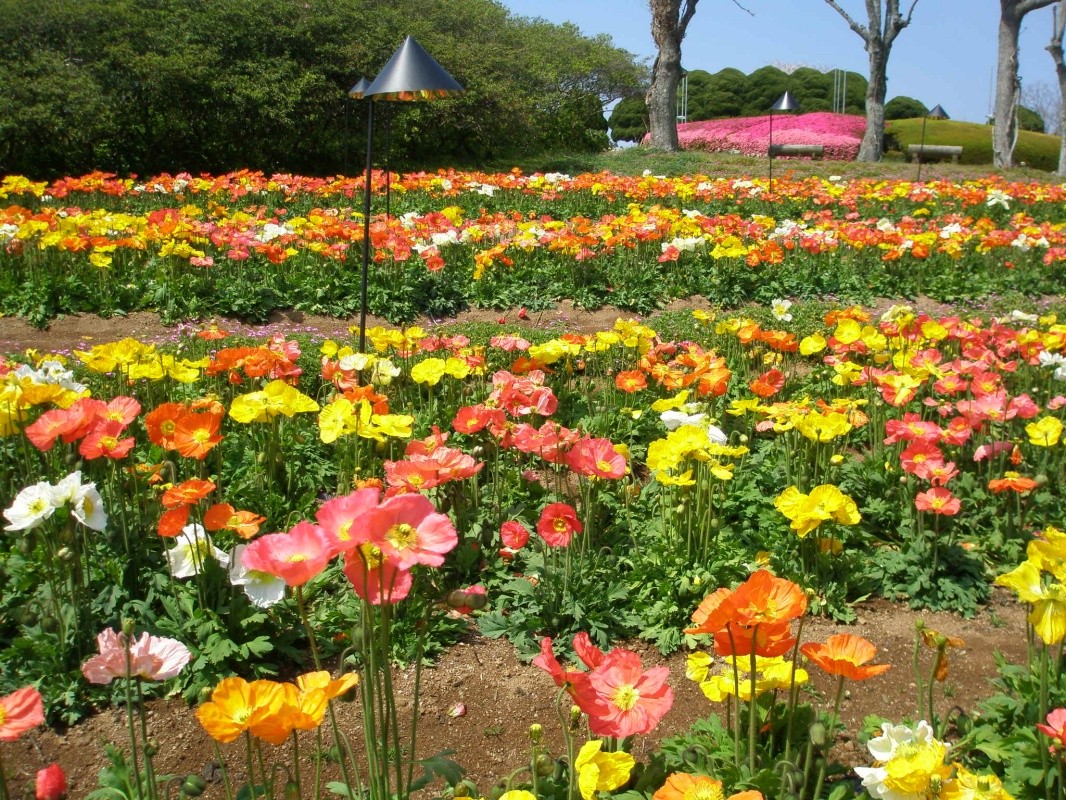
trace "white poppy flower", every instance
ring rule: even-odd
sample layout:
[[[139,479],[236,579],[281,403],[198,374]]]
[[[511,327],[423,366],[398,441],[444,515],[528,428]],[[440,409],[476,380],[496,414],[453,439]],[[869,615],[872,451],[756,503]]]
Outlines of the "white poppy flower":
[[[39,525],[52,516],[60,505],[55,502],[55,488],[45,480],[34,485],[24,488],[15,498],[11,507],[4,511],[3,515],[11,524],[5,526],[5,530],[29,530]]]
[[[213,546],[210,538],[201,525],[192,524],[185,526],[175,540],[175,546],[168,550],[166,554],[172,576],[179,579],[191,577],[199,573],[208,557],[214,557],[224,568],[229,566],[229,554]]]
[[[683,425],[692,425],[699,426],[707,417],[707,413],[686,413],[682,411],[674,409],[669,409],[660,413],[660,418],[667,429],[671,431],[675,430]]]
[[[244,564],[242,558],[246,545],[240,544],[234,550],[229,575],[231,584],[235,586],[242,586],[253,605],[262,608],[267,608],[281,601],[285,597],[286,583],[284,579],[272,574],[257,570],[249,570]]]
[[[108,518],[103,506],[102,499],[94,483],[88,483],[77,488],[72,498],[72,515],[83,525],[98,532],[106,529]]]

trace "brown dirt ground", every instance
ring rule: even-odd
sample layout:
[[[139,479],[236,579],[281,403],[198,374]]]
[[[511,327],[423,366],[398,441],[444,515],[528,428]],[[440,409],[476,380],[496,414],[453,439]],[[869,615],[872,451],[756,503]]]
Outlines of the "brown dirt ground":
[[[488,640],[472,632],[467,641],[450,649],[436,666],[423,673],[418,754],[424,757],[449,748],[483,793],[527,760],[529,725],[541,722],[552,754],[560,754],[561,734],[555,710],[556,690],[548,675],[520,661],[508,641]],[[938,714],[957,709],[972,713],[992,691],[989,681],[996,675],[995,652],[1018,664],[1026,659],[1025,609],[1003,591],[997,589],[993,602],[970,621],[950,614],[917,613],[900,604],[878,599],[858,606],[859,618],[853,626],[839,626],[822,619],[810,620],[804,631],[804,641],[822,640],[832,632],[849,631],[864,636],[878,646],[878,661],[894,665],[887,673],[864,684],[851,684],[841,713],[848,732],[838,739],[835,754],[846,764],[867,764],[865,750],[854,741],[864,717],[873,713],[895,721],[915,717],[917,704],[913,656],[916,620],[921,617],[930,627],[964,640],[966,646],[952,651],[950,675],[936,690]],[[117,708],[100,713],[65,731],[39,728],[3,748],[13,798],[33,797],[33,775],[42,767],[57,760],[69,774],[72,798],[83,797],[96,786],[96,776],[105,762],[103,747],[108,741],[126,747],[124,710]],[[37,330],[16,318],[0,318],[0,352],[18,352],[31,347],[41,351],[65,351],[133,336],[147,342],[174,339],[178,329],[161,325],[156,314],[139,313],[110,319],[81,314],[56,320],[46,330]],[[184,701],[154,700],[149,705],[150,732],[161,742],[156,764],[159,774],[200,774],[212,779],[205,797],[224,797],[211,742]],[[638,757],[653,751],[660,737],[686,731],[695,719],[718,712],[684,676],[685,654],[679,653],[666,658],[637,642],[646,665],[665,663],[670,667],[676,703],[654,735],[639,738],[633,750]],[[593,331],[610,327],[620,314],[611,308],[588,313],[564,304],[552,311],[534,313],[522,324],[511,311],[505,315],[509,329],[524,325],[572,331]],[[256,336],[299,329],[342,338],[356,320],[340,320],[289,313],[277,315],[268,326],[253,327],[218,319],[219,327]],[[356,744],[361,740],[360,714],[355,704],[339,706],[340,724]],[[835,687],[811,669],[816,701],[830,707]],[[237,744],[222,748],[239,785],[243,753]],[[411,670],[397,673],[398,693],[410,707]],[[473,311],[460,321],[495,321],[502,314]],[[924,669],[929,669],[931,652],[923,652]],[[334,778],[333,766],[327,764],[327,776]],[[688,301],[687,307],[700,307],[700,301]],[[309,739],[301,752],[311,751]]]

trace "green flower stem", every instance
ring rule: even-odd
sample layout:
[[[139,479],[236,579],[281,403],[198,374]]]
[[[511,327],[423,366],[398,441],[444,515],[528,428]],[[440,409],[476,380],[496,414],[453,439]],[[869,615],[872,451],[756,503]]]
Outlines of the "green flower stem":
[[[131,748],[131,759],[133,767],[133,782],[136,796],[139,800],[143,798],[140,769],[137,748],[137,739],[134,721],[132,684],[132,666],[129,637],[123,633],[125,656],[125,687],[127,714],[127,725]]]
[[[292,732],[292,757],[293,769],[290,775],[295,784],[297,796],[303,797],[301,777],[299,742],[298,732],[294,729]],[[313,797],[317,797],[317,792]]]
[[[150,748],[144,704],[142,683],[139,678],[136,683],[137,689],[137,706],[140,725],[141,743],[148,786],[148,793],[150,797],[156,797],[158,788],[154,769],[153,756]]]
[[[755,624],[752,633],[752,645],[749,660],[749,678],[751,690],[751,695],[749,701],[748,742],[749,767],[752,776],[756,771],[756,739],[757,697],[756,693],[757,671],[756,667],[757,659],[755,644],[759,625]]]
[[[229,776],[229,772],[226,766],[226,763],[217,740],[212,737],[212,743],[216,762],[220,768],[226,800],[233,800],[233,794]]]
[[[798,685],[796,679],[796,662],[801,641],[806,617],[802,616],[799,620],[796,639],[792,653],[792,669],[790,679],[787,713],[788,719],[786,727],[784,761],[789,761],[791,757],[792,742],[798,697]]]

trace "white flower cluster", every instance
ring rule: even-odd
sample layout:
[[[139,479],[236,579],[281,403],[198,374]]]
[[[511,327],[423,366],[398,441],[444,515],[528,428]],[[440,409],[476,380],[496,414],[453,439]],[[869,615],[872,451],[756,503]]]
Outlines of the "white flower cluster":
[[[37,385],[57,385],[66,390],[79,394],[86,392],[87,386],[74,380],[72,371],[68,369],[58,360],[51,359],[43,361],[36,369],[27,364],[18,365],[13,374],[20,381],[26,379]]]
[[[927,721],[922,720],[913,729],[905,725],[882,724],[882,734],[867,743],[868,750],[876,761],[876,766],[853,768],[871,797],[877,800],[923,800],[924,792],[915,793],[902,790],[893,778],[898,771],[893,769],[890,762],[895,758],[911,757],[914,752],[928,748],[946,753],[948,745],[936,739],[932,728]]]
[[[43,481],[25,488],[17,495],[12,505],[2,513],[9,523],[4,529],[11,531],[33,529],[52,517],[57,510],[69,506],[73,517],[81,524],[95,531],[102,531],[106,528],[107,516],[103,508],[102,500],[94,483],[81,483],[81,471],[76,471],[65,477],[56,485]]]
[[[689,425],[704,428],[707,432],[709,441],[714,444],[726,445],[729,437],[718,427],[708,422],[708,414],[702,410],[703,406],[696,403],[686,403],[678,408],[666,410],[660,413],[660,418],[667,430],[672,431],[677,429],[684,425]]]

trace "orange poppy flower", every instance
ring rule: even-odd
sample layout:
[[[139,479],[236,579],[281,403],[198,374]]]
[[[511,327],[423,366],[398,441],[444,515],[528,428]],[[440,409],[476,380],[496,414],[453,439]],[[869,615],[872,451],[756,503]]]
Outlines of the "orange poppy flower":
[[[1036,488],[1037,484],[1033,479],[1023,476],[1017,472],[1006,471],[1003,478],[990,480],[987,487],[996,493],[1001,493],[1008,490],[1016,492],[1020,494],[1025,494]]]
[[[144,419],[149,439],[152,443],[167,449],[174,449],[173,439],[178,419],[188,412],[184,403],[169,402],[162,404],[147,414]]]
[[[684,773],[673,773],[667,779],[665,783],[653,796],[653,800],[763,800],[763,795],[758,790],[747,790],[725,797],[722,782],[709,776]]]
[[[760,375],[749,383],[749,387],[752,392],[759,397],[764,398],[768,398],[775,394],[784,386],[785,380],[783,373],[779,370],[775,368],[768,371]]]
[[[864,638],[850,634],[837,634],[828,637],[825,643],[812,642],[803,644],[800,648],[801,653],[827,673],[859,681],[868,679],[886,672],[892,666],[887,664],[875,665],[867,664],[874,656],[876,652],[875,646]]]
[[[776,624],[790,621],[803,615],[807,607],[807,598],[802,588],[793,582],[778,578],[766,569],[760,569],[738,587],[732,599],[736,610],[732,621],[747,627],[761,624]]]
[[[271,719],[282,711],[284,700],[282,684],[267,680],[257,680],[250,683],[239,677],[231,677],[222,680],[212,692],[211,700],[197,708],[196,716],[209,735],[220,743],[231,743],[246,731],[253,733],[264,728],[271,728]]]
[[[189,479],[168,489],[163,495],[161,501],[164,508],[171,509],[184,505],[193,505],[208,495],[216,486],[212,481],[201,479]]]
[[[297,677],[296,684],[302,692],[309,692],[315,690],[321,690],[328,699],[333,699],[349,691],[359,684],[359,675],[354,672],[345,673],[336,679],[332,679],[328,671],[314,671]]]
[[[615,383],[618,388],[627,393],[632,393],[643,390],[647,387],[647,380],[643,372],[636,370],[628,370],[617,373],[615,377]]]
[[[203,522],[205,529],[211,532],[222,530],[231,530],[244,539],[250,539],[259,531],[260,525],[267,519],[250,511],[237,510],[227,503],[216,503],[206,511]]]
[[[186,504],[166,511],[161,516],[157,525],[157,531],[160,536],[170,538],[178,536],[182,531],[188,520],[190,509]]]
[[[189,413],[182,416],[176,421],[173,436],[173,447],[181,456],[202,460],[223,439],[219,432],[221,424],[221,417],[211,413]]]

